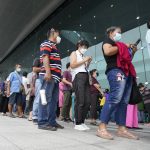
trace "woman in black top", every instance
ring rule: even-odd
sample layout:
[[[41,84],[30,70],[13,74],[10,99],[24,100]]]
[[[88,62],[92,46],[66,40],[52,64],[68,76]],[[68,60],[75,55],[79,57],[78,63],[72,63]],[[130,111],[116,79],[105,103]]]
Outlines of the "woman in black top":
[[[109,99],[106,102],[102,110],[101,117],[101,121],[97,134],[99,137],[112,140],[113,136],[108,132],[106,126],[108,123],[113,112],[116,111],[116,115],[115,117],[116,123],[118,126],[118,130],[117,135],[123,137],[133,139],[138,139],[138,137],[134,135],[127,130],[125,126],[126,120],[126,116],[127,104],[129,100],[131,92],[132,84],[132,78],[128,76],[126,76],[125,72],[121,69],[117,67],[117,57],[119,50],[117,46],[116,47],[116,42],[119,42],[121,39],[121,31],[120,27],[111,27],[107,29],[107,36],[103,43],[102,48],[105,60],[107,64],[106,73],[107,77],[110,87]],[[133,53],[136,52],[137,48],[132,44],[126,44],[127,47],[133,49]]]

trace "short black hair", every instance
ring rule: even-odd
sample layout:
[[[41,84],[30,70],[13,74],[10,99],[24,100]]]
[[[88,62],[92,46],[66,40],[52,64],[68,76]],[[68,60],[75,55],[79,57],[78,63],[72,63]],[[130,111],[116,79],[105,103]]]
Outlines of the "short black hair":
[[[109,93],[109,89],[105,89],[105,93]]]
[[[147,28],[150,29],[150,21],[148,21],[147,24]]]
[[[77,50],[80,46],[87,46],[85,47],[89,48],[89,42],[85,40],[82,40],[78,41],[78,43],[76,45]]]
[[[70,63],[67,63],[66,65],[66,69],[68,69],[70,67]]]
[[[18,63],[14,66],[16,67],[20,65],[21,67],[21,65],[22,64]]]
[[[97,71],[97,69],[94,69],[90,71],[90,74],[93,75],[93,73]]]
[[[25,77],[27,77],[27,73],[28,74],[25,70],[22,75]]]
[[[143,83],[139,83],[138,87],[139,89],[143,87],[145,87]]]
[[[121,29],[121,27],[117,26],[112,26],[106,29],[106,36],[109,36],[110,33],[115,31],[117,29]]]
[[[49,28],[47,32],[47,38],[49,38],[51,34],[52,33],[56,32],[60,32],[58,29],[54,28]]]

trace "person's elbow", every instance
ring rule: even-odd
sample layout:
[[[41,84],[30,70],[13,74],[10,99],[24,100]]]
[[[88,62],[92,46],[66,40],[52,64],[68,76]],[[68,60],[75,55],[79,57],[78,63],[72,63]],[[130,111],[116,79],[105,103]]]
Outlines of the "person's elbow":
[[[72,63],[71,62],[70,66],[72,69],[76,68],[76,64]]]

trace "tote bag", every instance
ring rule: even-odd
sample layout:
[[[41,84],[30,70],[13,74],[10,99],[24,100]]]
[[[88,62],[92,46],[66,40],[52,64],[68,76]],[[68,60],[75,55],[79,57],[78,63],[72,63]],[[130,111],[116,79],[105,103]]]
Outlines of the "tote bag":
[[[130,105],[134,105],[139,103],[142,102],[142,96],[137,85],[136,79],[133,78],[133,81],[131,93],[129,103]]]

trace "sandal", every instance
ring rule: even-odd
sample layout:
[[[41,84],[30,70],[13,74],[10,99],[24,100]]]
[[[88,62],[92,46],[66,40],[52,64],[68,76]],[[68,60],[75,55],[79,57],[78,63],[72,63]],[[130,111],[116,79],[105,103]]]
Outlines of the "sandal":
[[[14,115],[11,113],[9,113],[8,117],[15,118],[16,118],[15,115]]]
[[[28,121],[33,121],[33,119],[29,118],[28,117]]]
[[[103,139],[112,140],[114,139],[112,135],[105,129],[99,130],[101,129],[98,129],[97,134],[97,136],[103,138]]]
[[[18,118],[22,118],[26,119],[27,117],[24,115],[20,116],[18,116]]]
[[[91,122],[90,124],[94,126],[97,126],[98,125],[97,122]]]
[[[139,137],[126,130],[122,131],[121,130],[117,132],[117,136],[120,137],[131,139],[135,140],[139,140]]]

